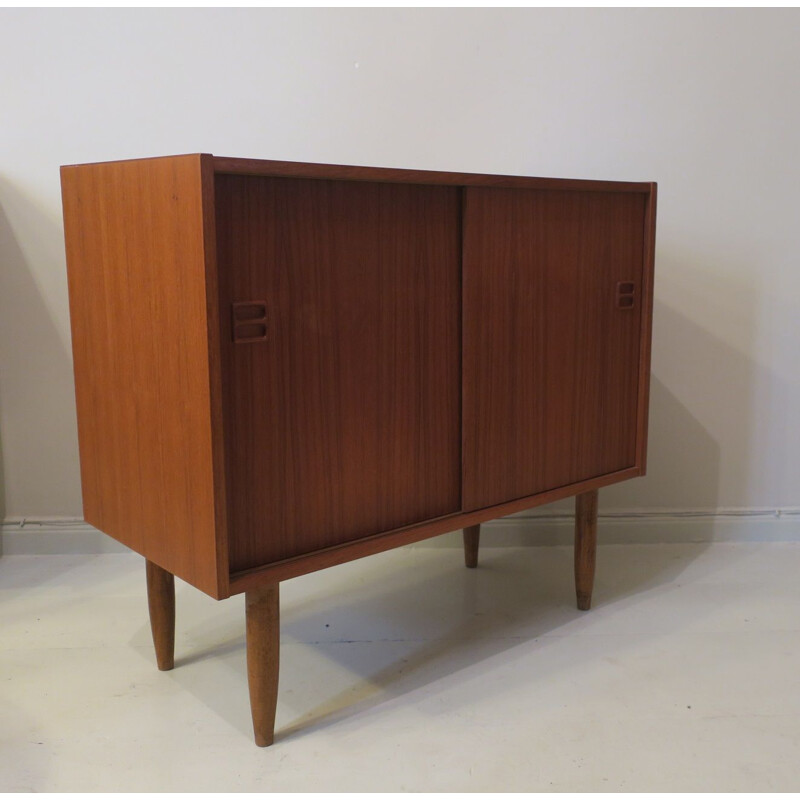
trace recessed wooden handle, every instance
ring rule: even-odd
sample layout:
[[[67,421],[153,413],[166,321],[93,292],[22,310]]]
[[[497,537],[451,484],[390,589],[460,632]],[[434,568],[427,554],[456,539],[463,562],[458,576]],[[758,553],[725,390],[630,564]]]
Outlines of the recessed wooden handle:
[[[616,307],[623,309],[632,309],[635,305],[636,286],[634,282],[630,281],[617,282],[616,291]]]
[[[263,341],[267,339],[266,301],[242,301],[232,303],[232,334],[234,343],[245,343]]]

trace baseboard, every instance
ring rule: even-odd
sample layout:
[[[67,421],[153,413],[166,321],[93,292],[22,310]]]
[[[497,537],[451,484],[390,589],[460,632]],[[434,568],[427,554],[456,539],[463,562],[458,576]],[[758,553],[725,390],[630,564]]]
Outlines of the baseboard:
[[[598,544],[657,544],[672,543],[793,541],[800,542],[800,508],[783,509],[653,510],[629,510],[601,513],[598,518]],[[481,546],[539,546],[572,544],[574,535],[574,519],[571,513],[546,514],[527,513],[488,522],[482,525]],[[462,547],[461,533],[456,532],[420,543],[416,547],[447,546]]]
[[[643,510],[604,511],[598,518],[598,535],[600,544],[727,542],[800,541],[800,508],[766,509],[728,509]],[[3,521],[0,527],[0,552],[4,555],[41,555],[123,553],[128,549],[78,518],[43,518],[12,518]],[[528,512],[482,524],[482,546],[542,546],[571,544],[573,535],[573,519],[570,513],[543,513]],[[461,537],[459,531],[424,541],[411,547],[461,547]]]
[[[43,517],[41,518],[13,518],[4,520],[0,526],[0,551],[3,556],[14,555],[58,555],[120,553],[132,552],[127,548],[79,518]]]

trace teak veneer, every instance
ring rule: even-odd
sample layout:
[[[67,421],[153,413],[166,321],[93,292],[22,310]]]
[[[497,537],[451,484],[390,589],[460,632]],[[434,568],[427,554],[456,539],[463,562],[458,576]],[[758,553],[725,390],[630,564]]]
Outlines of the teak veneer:
[[[146,557],[150,615],[159,669],[174,665],[174,575],[218,599],[246,592],[248,669],[256,743],[272,743],[278,682],[279,581],[461,528],[467,567],[476,567],[481,522],[569,496],[577,496],[575,571],[578,608],[590,607],[596,542],[597,489],[645,473],[656,200],[656,184],[532,178],[221,158],[201,154],[61,167],[61,172],[85,520]]]

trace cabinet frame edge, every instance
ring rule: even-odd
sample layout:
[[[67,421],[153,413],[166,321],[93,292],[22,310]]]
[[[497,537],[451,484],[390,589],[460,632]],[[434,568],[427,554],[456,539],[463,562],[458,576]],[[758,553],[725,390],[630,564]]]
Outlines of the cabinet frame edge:
[[[199,154],[203,227],[203,243],[205,267],[206,309],[208,365],[214,502],[214,518],[216,533],[216,560],[217,588],[216,599],[226,599],[230,594],[229,544],[228,539],[229,518],[227,500],[227,480],[225,446],[224,405],[224,390],[222,372],[222,324],[219,303],[219,286],[216,238],[216,217],[214,157],[210,154]]]
[[[233,574],[230,578],[230,595],[251,590],[265,584],[289,579],[405,545],[413,543],[538,506],[543,505],[639,476],[643,473],[637,465],[625,469],[547,491],[536,495],[520,498],[501,504],[468,512],[460,512],[391,531],[384,532],[314,552]]]
[[[584,179],[537,177],[483,173],[469,173],[348,165],[239,158],[214,156],[213,160],[216,173],[270,177],[300,178],[439,185],[447,185],[460,187],[473,186],[545,190],[650,193],[653,183]]]
[[[653,309],[657,194],[657,183],[649,183],[650,188],[645,207],[642,285],[641,295],[642,299],[641,307],[639,375],[638,384],[636,465],[640,475],[646,475],[649,408],[649,402],[652,341],[652,325]]]

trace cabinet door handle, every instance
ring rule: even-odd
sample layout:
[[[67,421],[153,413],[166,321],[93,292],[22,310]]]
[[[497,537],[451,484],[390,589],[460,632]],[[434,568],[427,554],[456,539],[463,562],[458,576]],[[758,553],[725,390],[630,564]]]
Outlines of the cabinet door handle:
[[[265,341],[267,337],[267,314],[265,301],[241,301],[232,303],[231,313],[232,325],[232,335],[234,343],[245,343]]]
[[[616,307],[622,309],[631,309],[635,307],[636,299],[636,287],[634,282],[630,281],[617,282],[616,289]]]

